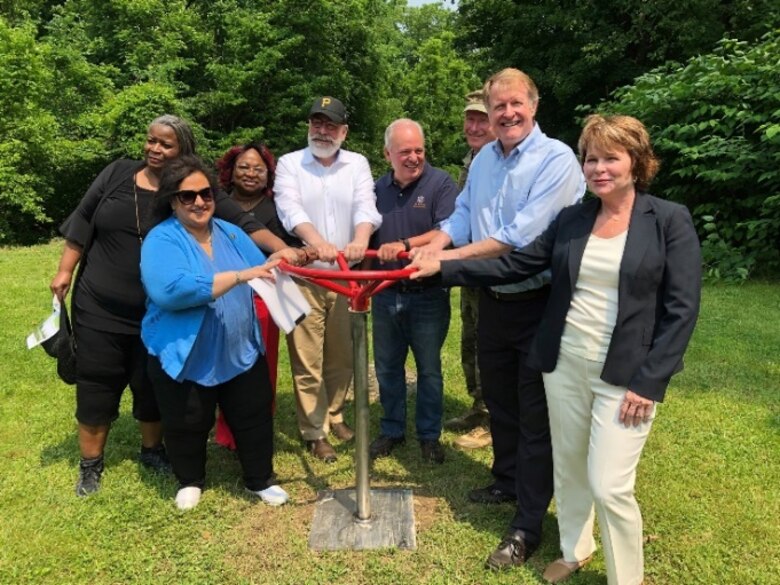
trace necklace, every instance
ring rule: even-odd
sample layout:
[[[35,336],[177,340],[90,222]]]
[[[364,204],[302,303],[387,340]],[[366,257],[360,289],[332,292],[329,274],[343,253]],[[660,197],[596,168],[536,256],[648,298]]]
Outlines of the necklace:
[[[262,193],[258,195],[247,197],[242,197],[237,195],[234,190],[232,196],[233,200],[245,211],[248,212],[258,205],[265,197]]]
[[[143,238],[141,234],[140,219],[137,188],[137,179],[138,171],[133,176],[133,187],[135,210],[136,223],[138,242],[139,240],[139,245],[142,244]]]
[[[207,238],[203,241],[202,241],[193,235],[194,239],[201,245],[203,246],[207,245],[211,245],[212,243],[213,236],[211,232],[209,232],[209,234]]]

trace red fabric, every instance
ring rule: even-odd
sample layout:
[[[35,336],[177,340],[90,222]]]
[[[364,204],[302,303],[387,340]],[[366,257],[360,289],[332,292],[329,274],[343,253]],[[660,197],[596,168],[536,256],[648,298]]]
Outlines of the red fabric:
[[[279,329],[273,321],[264,302],[257,295],[253,295],[256,313],[261,327],[261,331],[265,347],[271,386],[273,391],[274,399],[271,412],[275,412],[275,404],[279,340]],[[216,424],[215,439],[218,444],[233,450],[237,449],[232,433],[220,410]]]

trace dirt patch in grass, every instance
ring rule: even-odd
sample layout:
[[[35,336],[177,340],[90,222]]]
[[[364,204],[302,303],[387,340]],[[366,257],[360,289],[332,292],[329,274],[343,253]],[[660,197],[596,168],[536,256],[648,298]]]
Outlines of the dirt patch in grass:
[[[313,503],[287,505],[280,508],[276,508],[258,504],[248,506],[242,520],[228,535],[226,544],[227,556],[225,564],[234,568],[243,577],[255,583],[261,575],[269,576],[277,571],[284,571],[286,567],[295,566],[300,563],[301,557],[307,555],[307,538],[314,507]]]
[[[315,506],[314,501],[300,502],[278,508],[274,508],[255,503],[248,505],[239,523],[227,535],[224,545],[226,552],[224,562],[226,567],[235,571],[235,577],[253,583],[321,583],[338,581],[342,583],[367,583],[379,556],[384,563],[401,565],[397,570],[406,571],[402,567],[408,563],[402,559],[406,552],[397,550],[367,551],[357,555],[354,551],[315,552],[308,549],[308,539]],[[415,524],[418,534],[428,531],[443,516],[440,498],[414,495]]]
[[[434,497],[414,495],[414,510],[416,527],[418,533],[424,532],[430,528],[441,516],[440,499]]]

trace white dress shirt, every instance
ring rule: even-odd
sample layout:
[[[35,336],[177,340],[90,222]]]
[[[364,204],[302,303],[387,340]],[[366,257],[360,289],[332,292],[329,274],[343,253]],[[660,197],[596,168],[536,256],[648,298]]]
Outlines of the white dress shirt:
[[[329,166],[322,165],[307,148],[282,156],[278,161],[274,186],[274,198],[279,216],[284,228],[291,233],[301,223],[311,223],[325,240],[342,250],[354,238],[355,226],[361,223],[370,223],[375,231],[382,223],[381,216],[377,210],[373,179],[367,159],[360,154],[340,149],[335,161]],[[316,262],[311,265],[317,268],[337,269],[338,265]]]

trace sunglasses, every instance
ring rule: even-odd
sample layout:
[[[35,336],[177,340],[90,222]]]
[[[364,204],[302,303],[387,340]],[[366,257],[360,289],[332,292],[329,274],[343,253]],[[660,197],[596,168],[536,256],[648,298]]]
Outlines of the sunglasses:
[[[213,201],[214,197],[211,187],[209,186],[197,191],[193,190],[182,190],[175,193],[175,195],[181,204],[186,205],[190,205],[194,203],[199,195],[204,203],[209,203]]]

